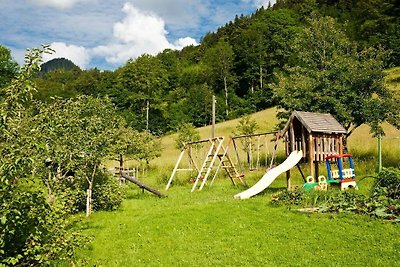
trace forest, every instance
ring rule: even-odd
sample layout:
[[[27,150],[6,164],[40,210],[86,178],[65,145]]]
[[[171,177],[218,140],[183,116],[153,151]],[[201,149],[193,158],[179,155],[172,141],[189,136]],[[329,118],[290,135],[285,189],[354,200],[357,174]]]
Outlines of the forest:
[[[124,65],[114,71],[105,71],[96,69],[82,70],[69,64],[55,63],[61,60],[44,63],[42,67],[42,75],[36,80],[39,90],[35,98],[46,101],[55,96],[69,98],[81,95],[108,96],[128,122],[130,126],[138,130],[148,129],[152,134],[159,135],[176,131],[177,127],[183,123],[190,123],[197,127],[210,124],[211,99],[214,93],[217,97],[217,121],[222,121],[258,111],[278,104],[280,98],[273,94],[273,87],[277,82],[280,75],[287,75],[287,66],[298,66],[304,63],[296,57],[299,40],[299,33],[314,19],[328,16],[334,18],[335,28],[345,34],[341,37],[347,45],[360,54],[372,47],[386,52],[381,57],[383,68],[400,65],[400,3],[396,0],[363,1],[281,0],[272,7],[261,8],[249,16],[237,15],[234,19],[218,29],[203,36],[200,45],[187,47],[180,51],[166,50],[155,56],[146,55],[130,60]],[[332,47],[339,52],[340,47]]]
[[[400,0],[278,0],[275,5],[261,8],[249,16],[237,15],[225,25],[203,36],[199,45],[186,47],[180,51],[166,50],[156,55],[144,55],[130,60],[115,70],[81,69],[68,59],[54,59],[44,64],[41,55],[53,52],[48,45],[27,50],[24,65],[18,66],[7,47],[0,45],[0,180],[0,266],[26,266],[57,265],[63,262],[73,262],[76,250],[91,241],[73,227],[84,220],[79,214],[91,215],[93,211],[118,209],[123,201],[123,191],[106,169],[104,162],[111,159],[119,162],[121,168],[125,157],[133,158],[147,166],[151,160],[160,156],[161,146],[158,138],[172,133],[188,131],[211,124],[212,95],[217,97],[217,123],[273,107],[279,108],[278,116],[283,122],[295,110],[331,113],[346,129],[348,138],[359,126],[367,124],[373,135],[384,134],[382,123],[386,122],[400,129],[399,92],[388,89],[385,83],[385,70],[400,65]]]

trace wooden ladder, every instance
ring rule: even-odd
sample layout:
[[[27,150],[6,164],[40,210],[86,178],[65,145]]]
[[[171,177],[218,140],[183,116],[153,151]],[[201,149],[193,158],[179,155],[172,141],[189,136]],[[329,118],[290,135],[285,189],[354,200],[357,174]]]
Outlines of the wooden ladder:
[[[226,148],[222,146],[223,154],[219,154],[218,156],[220,160],[220,162],[216,170],[212,180],[210,184],[210,186],[212,186],[217,175],[219,170],[222,168],[224,169],[231,180],[233,185],[236,185],[235,180],[236,179],[238,179],[242,184],[246,186],[247,185],[244,179],[244,175],[239,173],[235,165],[229,156],[228,151],[229,147],[229,143]]]
[[[220,157],[219,155],[220,151],[223,146],[224,137],[217,137],[213,139],[210,139],[211,144],[210,148],[202,165],[193,185],[191,192],[193,192],[196,188],[200,179],[202,182],[198,190],[202,190],[211,172],[213,167],[216,160],[216,159]]]

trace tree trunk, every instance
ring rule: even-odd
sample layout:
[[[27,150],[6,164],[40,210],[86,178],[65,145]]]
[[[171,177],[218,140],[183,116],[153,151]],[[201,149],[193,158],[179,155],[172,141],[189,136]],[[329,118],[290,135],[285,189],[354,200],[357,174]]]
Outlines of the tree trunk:
[[[121,153],[119,156],[119,174],[120,178],[122,177],[123,163],[124,163],[123,156]]]
[[[86,208],[86,216],[89,217],[91,213],[92,209],[92,194],[94,179],[96,173],[97,165],[95,165],[93,171],[92,175],[89,180],[89,177],[87,177],[88,185],[87,193]]]
[[[86,216],[89,217],[91,213],[92,205],[92,191],[93,183],[91,182],[89,182],[89,188],[87,190],[86,208]]]
[[[48,191],[48,202],[51,207],[54,203],[55,199],[55,197],[53,193],[52,187],[50,183],[50,182],[52,178],[52,174],[49,170],[48,179],[46,182],[47,187]]]
[[[260,67],[260,74],[259,72],[260,78],[260,89],[264,88],[263,87],[263,78],[262,74],[263,70],[261,64]]]

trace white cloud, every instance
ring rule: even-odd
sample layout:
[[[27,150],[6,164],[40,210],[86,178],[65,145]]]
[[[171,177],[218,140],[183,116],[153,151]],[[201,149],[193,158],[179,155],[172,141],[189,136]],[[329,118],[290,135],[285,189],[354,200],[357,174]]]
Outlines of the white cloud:
[[[43,59],[45,62],[50,60],[54,58],[65,58],[70,60],[81,68],[84,69],[88,64],[90,60],[90,56],[89,51],[85,48],[81,46],[72,45],[68,45],[64,43],[60,42],[54,42],[49,46],[56,51],[52,54],[45,54],[43,55]]]
[[[242,0],[243,2],[248,3],[253,3],[253,5],[254,5],[258,8],[262,7],[262,6],[266,8],[266,6],[267,8],[270,2],[271,6],[275,4],[276,2],[276,0]]]
[[[180,38],[176,41],[174,43],[175,48],[179,50],[187,46],[194,45],[194,46],[198,45],[198,44],[195,39],[194,39],[190,37],[186,37],[184,38]]]
[[[104,56],[107,62],[114,64],[121,64],[131,58],[136,58],[144,53],[154,55],[168,48],[173,49],[181,49],[187,45],[197,45],[197,42],[192,38],[188,37],[179,39],[173,44],[168,41],[167,36],[168,33],[165,29],[165,23],[163,19],[154,13],[140,10],[130,3],[125,3],[122,10],[125,14],[124,20],[114,23],[113,32],[114,41],[111,44],[98,46],[91,50],[93,56]]]
[[[34,3],[40,5],[53,7],[61,9],[69,8],[76,4],[76,3],[83,2],[89,2],[94,0],[32,0],[30,1]]]

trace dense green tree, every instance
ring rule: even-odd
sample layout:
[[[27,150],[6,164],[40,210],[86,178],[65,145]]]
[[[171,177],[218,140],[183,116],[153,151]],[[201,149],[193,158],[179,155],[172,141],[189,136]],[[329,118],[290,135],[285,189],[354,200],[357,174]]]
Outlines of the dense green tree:
[[[233,72],[234,54],[233,50],[230,44],[222,39],[214,46],[206,51],[206,53],[204,56],[204,61],[206,65],[210,68],[210,75],[213,82],[212,82],[216,87],[218,92],[221,83],[225,94],[225,114],[227,118],[229,114],[229,108],[228,93],[229,87],[233,86],[235,82],[235,76]]]
[[[41,49],[35,49],[29,50],[25,58],[25,63],[21,68],[18,74],[7,87],[2,89],[3,97],[0,101],[0,166],[0,225],[0,265],[7,266],[38,266],[51,265],[52,262],[66,260],[71,261],[74,249],[82,245],[77,233],[70,230],[71,222],[67,217],[65,210],[49,204],[37,181],[36,165],[41,163],[42,156],[36,153],[39,147],[34,133],[36,129],[30,122],[34,115],[30,108],[32,104],[32,97],[35,87],[33,79],[42,64],[41,56],[42,52],[50,52],[49,47],[45,46]]]
[[[331,113],[348,130],[347,137],[351,134],[353,130],[362,124],[369,124],[374,133],[381,131],[380,123],[386,120],[393,122],[398,128],[399,124],[399,112],[392,95],[390,91],[385,88],[383,83],[384,73],[384,61],[386,54],[383,50],[370,48],[361,50],[341,31],[333,18],[326,17],[310,20],[310,25],[293,43],[296,54],[291,64],[287,66],[286,72],[279,75],[279,80],[274,86],[274,94],[279,100],[279,107],[286,111],[280,113],[280,117],[287,117],[293,110],[314,111]]]
[[[135,128],[150,130],[157,130],[157,124],[151,124],[150,115],[158,110],[163,106],[158,105],[164,90],[168,84],[168,73],[158,58],[148,55],[143,55],[135,60],[131,60],[120,70],[117,79],[119,87],[124,89],[129,94],[128,98],[134,110],[140,114],[144,114],[136,122],[139,124]],[[150,105],[153,105],[152,111]]]
[[[41,149],[40,154],[45,157],[40,161],[48,163],[42,166],[39,172],[48,174],[41,176],[48,189],[49,196],[54,197],[55,188],[58,184],[58,182],[68,178],[73,173],[74,178],[86,182],[87,194],[87,202],[86,206],[87,215],[90,215],[92,204],[92,193],[96,178],[101,171],[101,164],[106,157],[110,156],[113,150],[113,147],[118,137],[116,131],[122,123],[118,117],[112,104],[109,99],[96,98],[88,96],[81,96],[75,99],[55,99],[49,104],[37,104],[37,110],[38,114],[33,118],[34,125],[38,125],[32,133],[36,138],[36,142]]]
[[[236,56],[236,61],[235,70],[239,78],[240,91],[237,92],[240,97],[247,94],[248,100],[248,105],[254,105],[257,110],[263,109],[273,105],[272,96],[272,92],[268,85],[274,80],[274,73],[282,68],[288,61],[291,56],[291,47],[288,45],[299,30],[301,25],[299,17],[294,11],[286,9],[270,10],[260,10],[254,17],[252,21],[252,25],[242,32],[238,39],[234,43],[234,48]]]
[[[59,69],[58,70],[54,70],[38,77],[34,80],[37,86],[37,92],[35,92],[35,99],[43,101],[50,102],[53,97],[72,98],[78,96],[79,92],[75,90],[74,85],[75,81],[80,78],[82,71],[78,69],[67,70]]]
[[[9,49],[4,46],[0,45],[0,88],[5,87],[10,82],[12,78],[14,78],[17,73],[18,69],[18,65],[14,60],[11,55],[11,53]]]

